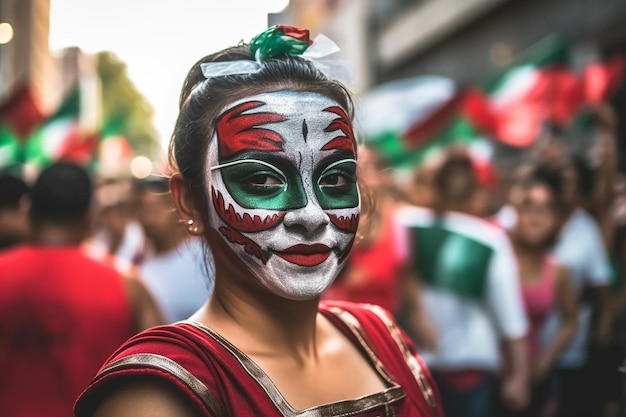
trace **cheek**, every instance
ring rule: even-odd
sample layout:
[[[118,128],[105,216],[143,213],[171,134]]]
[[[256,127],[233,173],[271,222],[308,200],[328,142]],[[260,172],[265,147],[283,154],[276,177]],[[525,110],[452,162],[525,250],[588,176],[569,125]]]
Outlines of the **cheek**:
[[[551,233],[555,231],[557,227],[557,218],[555,214],[550,214],[545,216],[544,221],[544,226],[546,233]]]
[[[237,206],[227,200],[229,196],[226,192],[223,193],[212,186],[211,199],[213,212],[215,216],[229,227],[239,232],[252,233],[259,232],[273,228],[280,223],[285,215],[285,211],[268,213],[263,210],[247,210]]]

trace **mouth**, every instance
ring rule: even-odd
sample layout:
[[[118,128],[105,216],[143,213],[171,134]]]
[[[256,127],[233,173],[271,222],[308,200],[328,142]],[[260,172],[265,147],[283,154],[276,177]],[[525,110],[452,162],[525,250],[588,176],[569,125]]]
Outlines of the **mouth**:
[[[331,255],[332,251],[330,247],[322,244],[306,245],[302,244],[298,244],[279,252],[275,252],[276,255],[291,263],[301,266],[310,267],[318,265],[324,262]]]

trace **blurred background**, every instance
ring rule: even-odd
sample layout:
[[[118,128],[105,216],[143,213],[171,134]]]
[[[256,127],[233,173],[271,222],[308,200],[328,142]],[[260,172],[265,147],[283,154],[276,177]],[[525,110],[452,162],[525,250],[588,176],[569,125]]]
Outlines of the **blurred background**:
[[[608,99],[619,114],[626,105],[626,94],[620,87],[626,49],[626,1],[598,0],[592,3],[581,0],[393,0],[231,1],[151,1],[1,0],[0,9],[0,168],[32,177],[44,166],[57,159],[72,159],[88,165],[101,178],[145,176],[161,168],[176,115],[179,89],[187,69],[202,55],[248,39],[269,25],[283,23],[310,28],[312,34],[324,33],[341,46],[340,58],[350,61],[356,73],[351,88],[358,95],[357,111],[362,139],[381,151],[401,175],[451,143],[466,143],[475,155],[509,171],[541,136],[547,121],[572,130],[571,147],[590,147],[585,138],[585,109]],[[624,138],[626,129],[620,126],[616,136]],[[621,156],[618,163],[622,170],[626,162]],[[625,141],[617,140],[619,151]]]
[[[355,72],[349,87],[355,94],[356,132],[364,146],[359,155],[360,177],[365,186],[359,236],[345,269],[326,297],[379,304],[393,312],[423,353],[443,354],[444,360],[425,356],[440,389],[447,416],[483,416],[496,386],[501,387],[502,416],[624,416],[626,378],[619,372],[626,350],[626,128],[621,120],[626,111],[626,0],[107,0],[0,0],[0,176],[15,177],[0,187],[0,250],[28,241],[33,235],[24,202],[29,188],[44,169],[59,161],[72,161],[85,167],[95,180],[95,215],[80,250],[146,285],[166,323],[184,319],[200,307],[212,291],[211,255],[197,238],[187,239],[193,224],[182,224],[169,199],[167,148],[178,111],[179,92],[188,69],[203,56],[250,39],[271,25],[286,24],[310,29],[312,37],[323,32],[341,47],[336,57],[348,61]],[[498,269],[486,263],[477,268],[472,248],[498,254]],[[500,362],[500,344],[530,357],[531,364],[513,360]],[[466,303],[463,284],[472,281],[483,288],[472,303]],[[467,356],[452,369],[445,354]],[[564,317],[559,328],[547,326],[555,313]],[[565,272],[556,277],[552,251]],[[437,302],[442,287],[450,304]],[[490,335],[473,332],[476,323]],[[526,337],[528,352],[517,347]],[[525,330],[524,317],[531,319],[530,331]],[[15,374],[31,376],[15,365]],[[533,377],[519,384],[529,369]],[[546,292],[536,295],[537,281]]]

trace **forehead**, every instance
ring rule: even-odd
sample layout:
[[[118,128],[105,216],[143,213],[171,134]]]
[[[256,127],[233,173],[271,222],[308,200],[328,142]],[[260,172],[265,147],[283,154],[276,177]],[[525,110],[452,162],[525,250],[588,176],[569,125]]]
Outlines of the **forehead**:
[[[317,152],[329,150],[343,150],[355,155],[355,140],[350,119],[343,108],[335,101],[319,93],[287,91],[276,91],[246,97],[227,106],[217,118],[216,129],[218,152],[218,159],[222,161],[235,158],[243,152],[250,151],[272,152],[301,155],[304,150],[308,152]]]
[[[319,116],[323,109],[332,106],[338,106],[337,102],[326,96],[318,93],[284,90],[248,96],[233,103],[225,107],[221,113],[222,114],[246,102],[260,102],[265,104],[254,109],[246,111],[246,113],[262,113],[269,112],[283,115],[288,119],[301,117],[302,115],[315,116]]]
[[[552,193],[548,186],[544,184],[540,183],[534,183],[529,186],[526,190],[526,197],[533,200],[550,200],[553,198]]]

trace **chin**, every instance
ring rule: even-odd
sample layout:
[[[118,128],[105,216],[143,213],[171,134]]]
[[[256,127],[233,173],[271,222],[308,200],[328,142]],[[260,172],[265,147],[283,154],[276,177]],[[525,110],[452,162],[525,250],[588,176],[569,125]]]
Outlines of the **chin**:
[[[546,238],[542,236],[540,237],[534,238],[529,238],[525,239],[525,243],[527,247],[534,248],[541,248],[545,246],[546,246]]]
[[[273,255],[263,269],[255,269],[254,273],[265,288],[272,293],[286,299],[297,301],[302,301],[311,300],[320,297],[325,290],[333,283],[343,266],[338,263],[335,254],[323,263],[313,267],[307,267],[296,265]]]

